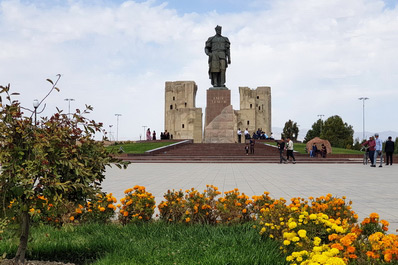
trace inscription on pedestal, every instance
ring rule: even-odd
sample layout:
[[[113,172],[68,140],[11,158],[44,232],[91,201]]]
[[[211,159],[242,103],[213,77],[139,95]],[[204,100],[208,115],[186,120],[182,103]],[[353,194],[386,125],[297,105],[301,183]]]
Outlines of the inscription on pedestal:
[[[208,90],[207,91],[207,102],[206,109],[205,126],[206,126],[216,117],[221,113],[224,108],[230,105],[231,97],[231,92],[229,89],[219,90],[214,90],[210,89]]]

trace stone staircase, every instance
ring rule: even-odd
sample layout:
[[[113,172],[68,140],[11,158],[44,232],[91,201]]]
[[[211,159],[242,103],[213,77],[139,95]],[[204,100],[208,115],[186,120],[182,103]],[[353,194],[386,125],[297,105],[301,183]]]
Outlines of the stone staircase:
[[[271,146],[267,141],[263,141],[257,140],[255,146],[255,150],[254,154],[246,155],[244,143],[219,143],[215,144],[201,143],[197,144],[191,143],[186,143],[158,149],[143,155],[134,155],[128,154],[121,157],[122,159],[137,163],[144,163],[148,162],[159,163],[242,163],[279,163],[279,151],[275,146]],[[359,156],[330,155],[326,158],[311,158],[306,154],[300,154],[295,152],[297,163],[362,163],[362,158]]]

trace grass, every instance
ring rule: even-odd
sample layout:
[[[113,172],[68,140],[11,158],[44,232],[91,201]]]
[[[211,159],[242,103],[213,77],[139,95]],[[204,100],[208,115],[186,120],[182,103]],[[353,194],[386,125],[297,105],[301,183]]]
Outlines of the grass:
[[[121,146],[122,147],[125,153],[134,154],[142,154],[146,152],[147,151],[157,148],[169,145],[176,142],[161,141],[157,142],[150,142],[148,143],[144,142],[134,143],[130,143],[115,145],[108,146],[107,149],[112,153],[118,153],[118,152]]]
[[[145,224],[131,224],[126,226],[114,225],[89,224],[77,226],[68,226],[58,229],[47,226],[41,226],[32,230],[32,240],[29,244],[29,250],[28,259],[70,262],[78,264],[94,264],[99,265],[110,264],[114,265],[119,264],[213,264],[268,264],[273,265],[286,264],[284,255],[280,251],[278,242],[262,238],[250,224],[228,226],[190,225],[166,224],[162,222],[153,222]],[[8,252],[8,258],[12,257],[17,248],[17,240],[10,241],[4,238],[0,242],[0,253]]]
[[[332,147],[332,154],[358,154],[363,155],[363,152],[356,150],[342,148]],[[306,145],[307,144],[301,143],[294,143],[294,150],[300,153],[301,154],[310,154],[305,151]],[[267,144],[273,145],[275,146],[277,145],[276,142],[267,142]]]

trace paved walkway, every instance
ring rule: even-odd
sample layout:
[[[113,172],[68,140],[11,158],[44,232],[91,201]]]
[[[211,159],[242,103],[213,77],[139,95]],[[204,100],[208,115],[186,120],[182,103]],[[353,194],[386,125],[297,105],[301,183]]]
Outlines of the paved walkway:
[[[282,197],[288,200],[293,197],[318,197],[330,193],[335,196],[344,196],[353,201],[353,209],[359,216],[360,222],[372,212],[377,212],[381,218],[390,222],[390,233],[394,233],[398,227],[398,165],[371,168],[367,166],[354,164],[281,164],[218,164],[212,163],[206,164],[155,163],[131,164],[125,171],[115,167],[107,169],[106,179],[103,183],[103,191],[112,192],[117,199],[124,197],[124,190],[137,185],[145,186],[147,190],[155,196],[157,205],[163,198],[163,194],[169,189],[181,189],[185,190],[193,187],[200,191],[204,190],[207,183],[217,186],[221,192],[227,191],[236,188],[248,195],[260,195],[267,190],[272,198],[278,198]]]

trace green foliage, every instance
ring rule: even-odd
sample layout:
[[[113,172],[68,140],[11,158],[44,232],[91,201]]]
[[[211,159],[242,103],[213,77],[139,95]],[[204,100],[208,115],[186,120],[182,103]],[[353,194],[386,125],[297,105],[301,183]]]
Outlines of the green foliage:
[[[318,119],[312,126],[312,127],[307,133],[304,139],[304,143],[306,143],[316,137],[320,137],[322,129],[324,125],[324,123],[322,119]]]
[[[252,228],[252,224],[227,226],[195,225],[188,226],[184,225],[168,224],[161,222],[129,224],[125,226],[119,225],[88,224],[76,226],[70,225],[57,229],[47,225],[32,229],[33,240],[30,245],[32,250],[28,255],[29,259],[71,262],[78,264],[163,264],[267,264],[278,265],[287,264],[284,256],[279,249],[279,242],[259,237],[257,230]],[[16,242],[0,241],[0,253],[14,253],[17,247]]]
[[[352,126],[344,123],[341,117],[337,115],[329,117],[325,122],[322,129],[321,138],[328,140],[333,147],[347,148],[348,146],[352,147],[353,143],[353,136],[354,132]]]
[[[293,121],[289,119],[285,124],[282,135],[285,138],[289,138],[293,140],[293,141],[297,141],[298,133],[299,133],[299,129],[296,122],[293,122]]]
[[[102,124],[86,118],[85,115],[91,112],[93,107],[89,106],[82,112],[78,110],[71,119],[59,110],[49,118],[45,117],[39,119],[37,123],[32,123],[33,114],[29,117],[24,114],[23,110],[29,110],[22,107],[18,101],[10,99],[18,93],[11,93],[10,85],[1,87],[0,95],[5,95],[8,103],[2,105],[0,113],[0,161],[2,168],[0,179],[1,212],[2,216],[11,215],[20,217],[22,231],[20,248],[17,253],[20,262],[23,262],[24,252],[26,248],[30,219],[47,208],[47,204],[59,205],[59,203],[65,201],[77,203],[98,192],[100,188],[100,183],[104,180],[106,166],[113,164],[119,167],[127,165],[112,157],[101,142],[93,140],[94,132],[103,132]],[[11,212],[8,206],[11,201],[13,205]],[[57,89],[54,85],[50,92]]]
[[[394,150],[395,148],[394,153],[394,154],[398,154],[398,137],[396,137],[394,145]]]

